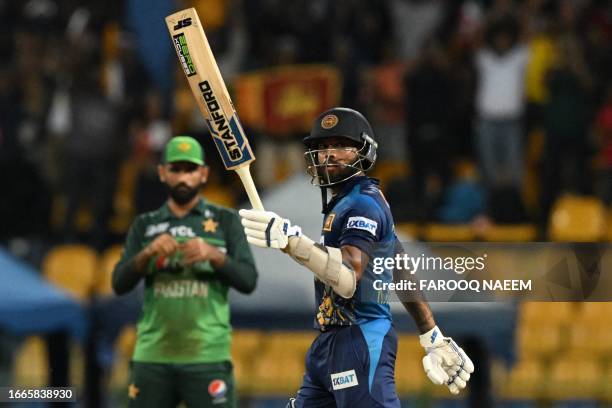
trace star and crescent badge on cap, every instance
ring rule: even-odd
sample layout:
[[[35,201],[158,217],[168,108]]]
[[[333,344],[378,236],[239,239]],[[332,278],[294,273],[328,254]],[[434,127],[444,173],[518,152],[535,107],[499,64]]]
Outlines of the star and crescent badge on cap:
[[[185,152],[191,150],[192,147],[191,144],[185,142],[178,144],[178,149],[183,152]]]

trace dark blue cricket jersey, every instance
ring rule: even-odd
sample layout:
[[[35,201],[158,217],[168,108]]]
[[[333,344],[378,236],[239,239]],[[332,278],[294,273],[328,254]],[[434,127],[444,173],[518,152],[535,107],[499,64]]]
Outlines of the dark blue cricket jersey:
[[[329,210],[325,215],[321,243],[327,246],[340,248],[344,245],[353,245],[369,256],[370,260],[352,298],[344,299],[319,280],[315,279],[316,312],[315,327],[322,330],[307,352],[305,363],[306,371],[294,405],[299,408],[337,407],[342,408],[400,408],[400,403],[395,390],[394,371],[397,348],[397,337],[391,321],[388,293],[376,291],[372,285],[375,280],[392,282],[392,270],[384,270],[379,275],[374,272],[373,259],[380,257],[394,257],[397,241],[390,209],[379,188],[377,180],[363,176],[348,180],[328,205]]]
[[[361,325],[378,319],[392,320],[388,301],[388,293],[374,290],[373,284],[375,280],[392,282],[392,270],[385,269],[381,274],[374,274],[372,266],[373,259],[377,257],[391,257],[395,256],[396,240],[393,221],[389,206],[380,189],[376,179],[360,176],[347,181],[329,203],[328,211],[325,215],[321,241],[322,245],[339,248],[345,245],[352,245],[360,249],[370,257],[370,261],[357,285],[353,298],[345,299],[335,293],[330,286],[315,278],[315,300],[317,307],[314,327],[324,331],[331,326]]]

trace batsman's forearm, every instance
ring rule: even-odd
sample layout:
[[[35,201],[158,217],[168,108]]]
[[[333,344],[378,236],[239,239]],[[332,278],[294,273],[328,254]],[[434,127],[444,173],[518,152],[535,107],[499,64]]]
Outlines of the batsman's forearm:
[[[219,275],[228,285],[245,294],[249,294],[253,292],[256,286],[257,278],[257,272],[254,265],[246,262],[242,262],[235,260],[228,256],[227,256],[224,263],[220,268],[216,268],[216,270]]]
[[[112,287],[114,292],[118,295],[124,294],[132,290],[138,283],[145,273],[147,263],[150,257],[147,251],[142,251],[131,259],[125,262],[120,262],[115,268],[112,275]]]
[[[412,317],[418,329],[421,334],[425,333],[435,327],[435,321],[433,315],[425,297],[419,289],[415,291],[410,291],[409,294],[401,293],[399,297],[403,305]],[[404,269],[396,270],[393,273],[393,281],[396,283],[406,280],[415,282],[415,276]],[[405,252],[400,242],[396,240],[396,253],[401,254],[405,253]]]
[[[430,330],[435,326],[435,321],[433,315],[429,306],[427,302],[423,301],[415,301],[413,302],[402,302],[403,305],[412,317],[420,333],[425,333]]]

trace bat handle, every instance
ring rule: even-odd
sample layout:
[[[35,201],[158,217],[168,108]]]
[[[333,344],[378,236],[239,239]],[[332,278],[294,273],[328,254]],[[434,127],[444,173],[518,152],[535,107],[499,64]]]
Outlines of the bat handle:
[[[235,170],[240,178],[245,189],[247,193],[249,200],[251,204],[254,209],[263,211],[264,209],[262,202],[257,191],[253,180],[250,171],[250,164],[236,169]]]

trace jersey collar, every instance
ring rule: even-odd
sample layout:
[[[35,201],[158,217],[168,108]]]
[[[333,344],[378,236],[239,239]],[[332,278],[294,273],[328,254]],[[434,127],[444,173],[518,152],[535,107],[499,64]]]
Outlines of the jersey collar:
[[[189,214],[190,215],[194,214],[199,215],[204,215],[206,206],[204,198],[200,197],[197,204],[191,210]],[[161,218],[165,220],[172,219],[177,219],[178,217],[172,213],[166,201],[166,203],[159,209]]]
[[[329,212],[339,200],[351,192],[356,185],[363,185],[371,183],[378,185],[379,181],[376,179],[368,177],[364,175],[362,176],[358,176],[348,180],[342,185],[340,191],[335,195],[331,199],[327,206]]]

